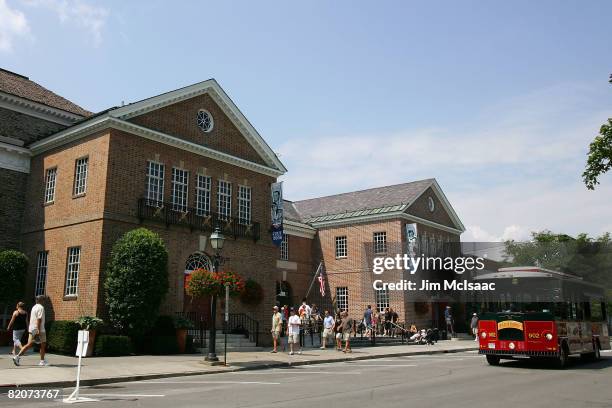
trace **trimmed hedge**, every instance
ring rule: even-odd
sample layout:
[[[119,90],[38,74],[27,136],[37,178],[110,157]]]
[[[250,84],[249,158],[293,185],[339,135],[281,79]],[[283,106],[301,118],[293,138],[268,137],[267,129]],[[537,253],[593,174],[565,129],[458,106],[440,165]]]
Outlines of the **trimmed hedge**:
[[[47,323],[47,345],[49,350],[63,354],[74,355],[76,351],[78,337],[79,325],[73,321],[58,320]]]
[[[0,304],[13,304],[17,301],[23,299],[25,292],[25,286],[28,263],[28,259],[25,254],[15,250],[4,250],[0,252],[0,283]]]
[[[178,354],[179,350],[176,337],[175,335],[171,336],[156,336],[152,339],[151,346],[151,353],[155,355],[159,355]]]
[[[112,335],[101,335],[97,337],[94,352],[95,356],[123,356],[132,354],[133,350],[131,341],[128,336]]]

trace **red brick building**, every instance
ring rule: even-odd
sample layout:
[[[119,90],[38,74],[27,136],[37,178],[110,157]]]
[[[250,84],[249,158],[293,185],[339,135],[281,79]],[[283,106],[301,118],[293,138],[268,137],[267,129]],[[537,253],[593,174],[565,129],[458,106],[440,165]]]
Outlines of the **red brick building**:
[[[271,244],[270,185],[287,169],[215,80],[209,80],[120,107],[93,114],[20,75],[1,70],[0,81],[0,248],[19,248],[29,257],[28,300],[38,293],[50,296],[52,319],[72,319],[81,315],[103,315],[105,310],[103,289],[104,271],[113,244],[123,233],[143,225],[161,235],[169,251],[169,292],[160,312],[170,314],[182,311],[207,311],[207,302],[194,302],[184,295],[184,276],[196,267],[209,267],[211,250],[208,238],[214,226],[220,226],[227,239],[222,255],[227,259],[223,267],[260,282],[266,297],[254,310],[234,301],[232,312],[243,313],[260,322],[261,332],[266,332],[271,308],[274,303],[296,303],[307,294],[318,265],[323,262],[328,278],[328,289],[352,314],[377,301],[364,264],[363,245],[383,238],[388,246],[404,242],[405,223],[418,223],[420,236],[433,242],[457,241],[464,228],[434,179],[297,202],[285,202],[285,241],[280,249]],[[387,302],[398,310],[402,320],[416,318],[411,299],[394,295]],[[316,286],[308,295],[315,301]]]

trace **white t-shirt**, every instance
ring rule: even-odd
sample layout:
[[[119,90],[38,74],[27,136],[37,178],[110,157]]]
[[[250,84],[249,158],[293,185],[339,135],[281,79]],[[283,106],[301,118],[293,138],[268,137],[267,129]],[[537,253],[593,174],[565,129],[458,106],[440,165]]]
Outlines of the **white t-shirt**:
[[[289,317],[288,323],[289,327],[289,334],[299,334],[299,329],[301,322],[299,316],[295,315]]]
[[[44,307],[40,304],[36,304],[31,311],[30,317],[29,332],[33,330],[38,328],[37,320],[42,318],[41,322],[40,333],[45,332],[45,312]]]

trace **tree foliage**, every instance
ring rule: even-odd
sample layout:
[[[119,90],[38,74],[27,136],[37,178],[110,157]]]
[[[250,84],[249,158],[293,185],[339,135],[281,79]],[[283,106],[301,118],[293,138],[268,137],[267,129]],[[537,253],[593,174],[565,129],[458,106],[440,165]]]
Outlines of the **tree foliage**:
[[[0,304],[13,303],[23,299],[25,292],[25,285],[28,263],[27,257],[21,252],[14,250],[5,250],[0,252],[0,283]]]
[[[565,234],[556,234],[549,231],[532,232],[532,240],[527,242],[505,241],[505,247],[507,256],[505,260],[508,265],[519,266],[529,266],[533,265],[581,276],[586,280],[612,288],[612,238],[608,232],[596,238],[592,238],[583,233],[576,236],[575,238]]]
[[[599,185],[598,177],[610,170],[612,167],[612,118],[610,118],[607,123],[602,125],[600,129],[600,133],[590,144],[586,167],[586,168],[582,175],[585,184],[588,189],[593,190],[598,183]]]
[[[140,228],[128,232],[116,242],[113,248],[106,272],[105,287],[106,298],[110,323],[122,333],[133,335],[141,335],[153,326],[156,320],[159,308],[164,297],[168,290],[168,272],[167,268],[168,254],[163,241],[157,234],[144,228]]]

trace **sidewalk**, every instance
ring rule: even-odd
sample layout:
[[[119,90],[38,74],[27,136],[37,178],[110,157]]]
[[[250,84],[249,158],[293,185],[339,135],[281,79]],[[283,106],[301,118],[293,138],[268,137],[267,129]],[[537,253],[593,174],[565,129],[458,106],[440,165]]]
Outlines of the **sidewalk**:
[[[203,362],[204,356],[199,354],[159,356],[100,357],[83,359],[81,378],[81,385],[90,385],[178,376],[196,375],[297,365],[356,360],[424,354],[447,353],[476,350],[478,345],[472,341],[441,341],[433,346],[417,345],[404,345],[356,348],[351,354],[345,354],[332,348],[325,350],[306,348],[302,355],[289,356],[286,352],[274,354],[268,351],[248,352],[228,352],[229,367],[207,365]],[[48,367],[38,367],[39,358],[38,354],[27,353],[21,360],[21,367],[14,366],[8,347],[1,347],[0,352],[0,387],[12,386],[67,387],[74,386],[78,358],[47,353]],[[223,348],[217,350],[219,358],[223,361]]]

